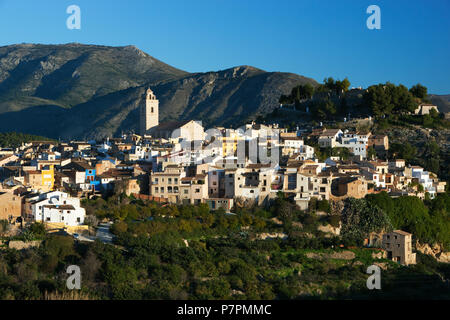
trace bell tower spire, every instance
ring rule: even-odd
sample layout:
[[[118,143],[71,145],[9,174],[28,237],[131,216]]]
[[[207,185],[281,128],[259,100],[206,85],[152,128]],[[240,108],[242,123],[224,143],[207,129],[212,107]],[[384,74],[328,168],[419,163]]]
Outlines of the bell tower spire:
[[[149,87],[146,91],[144,103],[140,106],[140,129],[141,135],[148,134],[151,129],[159,125],[159,100],[157,100],[155,95]]]

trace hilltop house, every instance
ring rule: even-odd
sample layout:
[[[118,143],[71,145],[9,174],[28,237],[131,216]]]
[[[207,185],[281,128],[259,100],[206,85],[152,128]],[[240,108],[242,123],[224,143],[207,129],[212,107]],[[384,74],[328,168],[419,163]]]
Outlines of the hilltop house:
[[[436,105],[425,103],[420,103],[416,109],[415,108],[414,114],[419,115],[423,115],[430,114],[430,110],[434,110],[439,113],[438,107]]]
[[[404,231],[398,230],[394,230],[393,232],[384,234],[382,242],[383,247],[387,252],[387,258],[394,261],[398,262],[404,265],[416,264],[416,254],[412,252],[412,234]]]

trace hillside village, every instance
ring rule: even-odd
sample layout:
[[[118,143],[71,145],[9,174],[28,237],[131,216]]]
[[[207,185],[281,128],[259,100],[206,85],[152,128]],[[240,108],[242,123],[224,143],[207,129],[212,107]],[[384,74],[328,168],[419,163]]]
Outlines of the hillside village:
[[[34,306],[15,310],[34,312],[39,304],[61,318],[69,310],[64,302],[47,307],[51,301],[110,301],[107,306],[93,309],[103,316],[131,300],[134,314],[141,303],[145,312],[176,319],[266,317],[280,320],[310,311],[337,315],[336,303],[351,301],[350,314],[361,315],[354,308],[362,302],[387,315],[386,305],[392,302],[399,318],[417,311],[416,302],[436,301],[450,301],[450,107],[449,48],[444,40],[450,38],[449,1],[411,1],[406,5],[398,1],[359,2],[277,1],[136,1],[129,3],[80,1],[66,4],[49,1],[27,6],[18,1],[0,1],[6,31],[0,44],[0,301],[23,301]],[[319,299],[334,307],[317,308]]]
[[[7,220],[11,223],[22,223],[41,222],[56,228],[75,228],[85,225],[86,212],[80,203],[80,199],[89,199],[116,194],[124,194],[142,199],[165,203],[198,205],[205,202],[211,210],[221,209],[231,213],[238,207],[269,204],[281,191],[287,197],[293,199],[301,210],[307,210],[312,199],[334,201],[350,198],[362,199],[367,195],[385,191],[392,197],[408,195],[432,199],[438,194],[445,192],[446,182],[440,181],[437,175],[418,166],[413,166],[400,159],[386,160],[385,156],[389,148],[389,138],[384,135],[374,135],[370,132],[346,131],[322,127],[290,131],[277,125],[264,125],[253,122],[237,129],[219,127],[205,131],[200,121],[191,121],[159,123],[158,113],[159,103],[153,92],[148,88],[144,103],[141,107],[141,134],[124,134],[119,138],[108,138],[101,141],[75,141],[67,142],[37,141],[26,143],[15,149],[7,148],[0,150],[0,220]],[[313,142],[321,148],[346,148],[351,156],[345,160],[338,156],[331,156],[321,162],[317,157],[314,148],[304,142]],[[393,257],[406,263],[404,258],[398,255]],[[398,230],[398,234],[404,236],[408,234]]]

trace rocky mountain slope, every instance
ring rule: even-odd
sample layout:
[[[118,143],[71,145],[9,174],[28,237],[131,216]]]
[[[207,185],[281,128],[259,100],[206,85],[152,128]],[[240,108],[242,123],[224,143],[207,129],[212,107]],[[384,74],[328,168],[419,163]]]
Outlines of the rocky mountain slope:
[[[438,95],[430,94],[429,97],[430,101],[437,106],[440,112],[450,112],[450,95]]]
[[[146,88],[150,86],[160,100],[160,120],[189,119],[202,120],[206,126],[215,125],[230,125],[272,111],[278,104],[278,100],[281,94],[287,94],[295,85],[308,83],[315,84],[314,80],[290,73],[268,72],[248,66],[242,66],[216,72],[198,73],[188,73],[170,66],[152,57],[133,46],[115,47],[75,44],[49,45],[20,44],[0,48],[0,132],[15,131],[43,135],[54,138],[72,139],[77,138],[97,138],[119,134],[123,130],[138,130],[138,108]]]
[[[155,83],[180,77],[188,73],[167,65],[132,46],[120,47],[111,47],[75,44],[59,45],[43,45],[24,44],[0,47],[0,99],[2,108],[14,105],[25,108],[34,100],[38,104],[47,101],[63,107],[70,107],[109,93],[141,85],[148,82]]]

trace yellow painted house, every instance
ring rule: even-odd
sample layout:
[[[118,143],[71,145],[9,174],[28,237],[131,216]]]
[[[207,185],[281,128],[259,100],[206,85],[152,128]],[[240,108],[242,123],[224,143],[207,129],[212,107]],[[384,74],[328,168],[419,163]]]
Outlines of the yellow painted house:
[[[54,165],[50,165],[46,166],[41,169],[42,183],[42,187],[43,189],[48,191],[52,191],[54,187]]]
[[[234,155],[237,153],[237,150],[239,142],[244,140],[244,138],[240,136],[235,133],[231,133],[230,136],[226,136],[219,138],[222,142],[223,155],[225,156]]]

